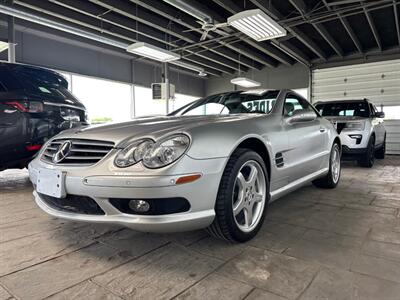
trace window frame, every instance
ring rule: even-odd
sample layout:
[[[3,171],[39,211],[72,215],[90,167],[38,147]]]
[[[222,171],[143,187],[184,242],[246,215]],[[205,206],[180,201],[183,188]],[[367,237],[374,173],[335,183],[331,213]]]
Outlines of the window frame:
[[[321,116],[315,107],[308,101],[300,95],[296,94],[298,93],[293,93],[289,92],[285,95],[285,98],[283,102],[282,111],[282,116],[285,118],[289,116],[285,115],[285,104],[288,97],[292,97],[298,100],[300,103],[301,105],[301,101],[302,101],[308,104],[311,109],[316,115],[317,118],[321,118]]]

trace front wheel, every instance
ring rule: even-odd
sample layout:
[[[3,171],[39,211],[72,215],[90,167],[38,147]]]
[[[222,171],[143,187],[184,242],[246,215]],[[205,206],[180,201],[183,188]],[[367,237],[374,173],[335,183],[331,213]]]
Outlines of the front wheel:
[[[314,180],[313,183],[316,187],[331,189],[336,187],[339,181],[341,172],[341,154],[340,147],[338,143],[334,143],[331,150],[329,166],[329,171],[324,177]]]
[[[358,162],[360,166],[364,167],[369,168],[373,167],[375,158],[375,137],[373,136],[371,136],[369,141],[368,144],[366,153],[364,154]]]
[[[384,140],[382,145],[375,153],[375,158],[379,159],[383,159],[385,158],[386,146],[386,136],[385,134]]]
[[[216,217],[214,221],[206,230],[214,236],[233,242],[246,242],[255,236],[262,225],[265,216],[265,212],[269,198],[269,182],[265,164],[262,158],[254,151],[247,149],[239,149],[234,152],[229,160],[222,177],[219,188],[215,206]]]

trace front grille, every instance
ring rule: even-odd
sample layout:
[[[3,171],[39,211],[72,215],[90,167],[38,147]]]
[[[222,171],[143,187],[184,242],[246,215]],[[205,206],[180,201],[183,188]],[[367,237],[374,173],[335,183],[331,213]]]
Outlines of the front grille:
[[[56,139],[51,142],[46,148],[42,156],[42,160],[49,163],[54,163],[53,158],[55,154],[63,144],[68,141],[71,142],[71,147],[65,157],[65,158],[55,164],[62,165],[93,165],[99,161],[110,152],[114,145],[113,142],[79,139]]]
[[[42,201],[43,201],[49,206],[54,209],[67,212],[74,213],[92,215],[105,215],[104,211],[100,207],[92,198],[84,196],[71,195],[67,195],[66,198],[58,198],[38,193]]]

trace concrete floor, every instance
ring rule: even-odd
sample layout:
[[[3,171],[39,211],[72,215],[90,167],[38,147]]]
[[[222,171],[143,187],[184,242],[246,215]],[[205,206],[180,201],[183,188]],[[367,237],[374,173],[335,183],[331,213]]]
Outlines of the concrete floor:
[[[168,235],[143,234],[118,227],[101,226],[67,222],[49,217],[36,207],[31,196],[32,189],[25,171],[10,170],[0,173],[0,299],[40,299],[48,297],[52,299],[246,299],[374,299],[400,299],[400,157],[389,157],[371,169],[364,169],[348,163],[344,165],[340,185],[334,190],[323,190],[308,186],[272,204],[268,212],[267,221],[256,238],[247,244],[231,245],[209,237],[202,231]]]

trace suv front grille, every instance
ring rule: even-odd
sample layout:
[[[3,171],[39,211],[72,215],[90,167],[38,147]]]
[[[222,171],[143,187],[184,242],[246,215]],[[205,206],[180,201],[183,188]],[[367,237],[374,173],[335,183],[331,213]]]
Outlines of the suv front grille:
[[[42,156],[42,160],[49,163],[54,163],[60,165],[92,165],[98,162],[112,150],[114,143],[112,142],[92,140],[78,139],[55,139],[47,146]],[[62,145],[67,142],[70,142],[70,147],[63,152],[60,156],[61,160],[55,162],[53,159],[56,154],[62,147]]]

